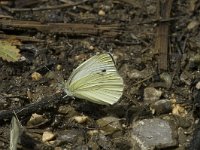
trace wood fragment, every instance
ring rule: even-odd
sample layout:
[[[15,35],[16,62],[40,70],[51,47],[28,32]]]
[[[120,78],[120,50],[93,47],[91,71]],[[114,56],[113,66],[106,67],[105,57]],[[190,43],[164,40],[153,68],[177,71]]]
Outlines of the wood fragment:
[[[105,25],[85,24],[79,23],[81,24],[75,23],[51,23],[43,24],[39,22],[35,21],[28,21],[10,20],[6,20],[0,19],[0,25],[2,28],[2,30],[17,30],[15,29],[21,30],[28,29],[32,30],[34,29],[41,32],[48,33],[66,34],[72,36],[89,36],[94,35],[98,36],[100,35],[106,37],[115,37],[121,34],[120,31],[121,30],[122,30],[119,25],[115,24]]]
[[[168,46],[170,41],[169,40],[169,27],[170,23],[168,22],[159,22],[156,28],[156,37],[154,53],[154,54],[159,56],[157,57],[158,65],[158,69],[161,70],[167,70],[168,68]],[[163,18],[161,19],[166,19],[170,18],[170,16],[173,0],[168,0],[162,1],[164,0],[159,0],[158,2],[157,17],[158,19]]]
[[[82,4],[88,1],[89,0],[83,0],[83,1],[75,3],[69,4],[65,4],[53,6],[45,7],[30,8],[13,8],[5,7],[3,8],[10,12],[12,13],[26,11],[38,11],[49,10],[60,9],[76,6]]]
[[[66,102],[68,100],[65,100],[70,98],[68,97],[64,99],[61,97],[63,97],[62,94],[59,93],[48,97],[46,97],[39,101],[38,102],[29,104],[23,107],[18,108],[10,110],[1,110],[0,113],[0,121],[10,120],[12,118],[13,114],[13,112],[15,112],[19,118],[23,116],[32,115],[30,114],[42,112],[45,110],[52,110],[54,107],[54,109],[59,106]]]
[[[19,40],[23,42],[46,42],[43,40],[32,37],[28,36],[12,35],[2,34],[0,32],[0,39],[15,39]]]

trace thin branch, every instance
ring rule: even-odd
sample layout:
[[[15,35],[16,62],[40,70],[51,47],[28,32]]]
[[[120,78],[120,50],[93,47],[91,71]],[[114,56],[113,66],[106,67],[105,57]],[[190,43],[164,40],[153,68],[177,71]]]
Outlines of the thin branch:
[[[89,0],[82,0],[84,1],[70,4],[65,4],[52,6],[46,7],[32,8],[12,8],[6,7],[4,6],[3,8],[12,13],[18,12],[29,11],[37,11],[50,10],[59,9],[71,7],[79,5],[84,3],[88,1]]]

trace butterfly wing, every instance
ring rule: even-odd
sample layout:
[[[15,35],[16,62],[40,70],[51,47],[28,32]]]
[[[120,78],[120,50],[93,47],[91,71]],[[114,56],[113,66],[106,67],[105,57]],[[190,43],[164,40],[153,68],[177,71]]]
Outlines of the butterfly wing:
[[[124,86],[122,78],[120,76],[117,71],[112,57],[110,54],[106,53],[106,54],[95,55],[83,63],[73,71],[66,84],[66,90],[67,94],[83,99],[85,99],[95,103],[107,105],[116,103],[122,95]]]

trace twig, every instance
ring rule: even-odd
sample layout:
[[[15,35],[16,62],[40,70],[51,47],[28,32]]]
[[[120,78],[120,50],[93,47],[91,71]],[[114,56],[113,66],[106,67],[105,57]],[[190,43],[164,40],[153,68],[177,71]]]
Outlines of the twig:
[[[13,110],[17,115],[19,117],[30,115],[34,113],[37,113],[45,110],[49,110],[57,107],[67,101],[65,100],[70,98],[68,96],[64,101],[62,94],[58,93],[60,94],[51,95],[53,96],[46,97],[39,101],[38,102],[29,104],[23,107],[10,110],[4,110],[0,111],[0,121],[10,120],[13,115]]]
[[[169,22],[160,22],[157,27],[156,30],[156,39],[154,51],[155,56],[157,54],[158,56],[158,60],[157,58],[158,64],[158,69],[161,70],[167,70],[168,68],[168,54],[169,36]],[[168,0],[162,1],[164,0],[158,0],[158,7],[157,14],[157,18],[168,19],[169,19],[171,11],[173,0]]]
[[[32,37],[26,36],[14,35],[0,34],[0,39],[18,39],[22,41],[23,42],[44,42],[46,41],[42,40]]]
[[[70,7],[76,6],[84,3],[88,1],[89,0],[82,0],[84,1],[70,4],[65,4],[53,6],[46,7],[32,8],[19,8],[21,9],[17,8],[9,8],[4,6],[4,8],[8,11],[12,13],[26,11],[38,11],[47,10],[60,9]]]
[[[0,19],[0,22],[1,30],[11,30],[22,29],[20,30],[28,29],[32,30],[35,29],[35,30],[47,33],[51,33],[66,34],[73,36],[82,36],[99,35],[101,34],[102,36],[111,37],[115,37],[121,34],[122,29],[118,24],[102,25],[91,24],[75,23],[53,23],[43,24],[39,22],[35,21],[30,21],[10,20],[6,20]]]

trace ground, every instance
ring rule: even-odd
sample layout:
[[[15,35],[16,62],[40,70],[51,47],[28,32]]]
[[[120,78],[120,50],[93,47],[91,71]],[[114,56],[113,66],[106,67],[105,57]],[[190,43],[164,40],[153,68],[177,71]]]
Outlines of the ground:
[[[18,149],[27,149],[31,142],[37,149],[142,149],[142,146],[136,142],[132,130],[137,128],[141,121],[144,123],[159,118],[165,121],[166,126],[170,125],[169,131],[176,134],[169,138],[174,142],[164,144],[160,143],[149,145],[144,145],[153,149],[170,149],[179,150],[188,148],[199,117],[198,104],[200,85],[200,33],[199,26],[200,4],[197,0],[187,1],[168,1],[163,6],[155,0],[142,1],[138,0],[99,0],[87,1],[52,0],[48,1],[42,0],[30,1],[26,0],[10,1],[1,1],[0,17],[1,31],[0,36],[1,40],[9,41],[19,49],[20,59],[12,62],[5,59],[0,59],[0,111],[1,126],[0,131],[0,149],[9,149],[10,121],[14,110],[20,122],[25,130],[21,136],[21,142]],[[115,104],[111,106],[103,106],[75,98],[63,98],[62,88],[58,85],[63,83],[77,66],[94,55],[109,52],[113,55],[118,72],[123,79],[125,87],[121,99]],[[159,14],[159,9],[168,15]]]

